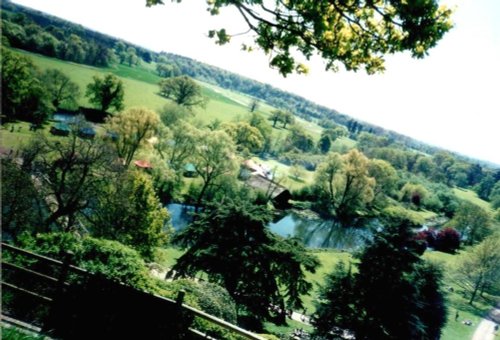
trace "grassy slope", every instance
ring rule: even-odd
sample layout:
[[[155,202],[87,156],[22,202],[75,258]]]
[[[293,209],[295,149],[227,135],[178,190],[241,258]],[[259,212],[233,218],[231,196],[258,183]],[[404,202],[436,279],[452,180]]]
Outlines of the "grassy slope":
[[[443,331],[442,340],[470,339],[481,319],[492,307],[492,302],[488,303],[483,299],[478,297],[472,306],[468,304],[468,300],[460,293],[460,288],[454,283],[453,272],[462,261],[462,259],[468,256],[467,249],[460,251],[458,255],[453,255],[440,252],[425,252],[424,259],[442,264],[445,272],[444,286],[448,303],[448,321]],[[461,323],[465,320],[472,320],[472,327]],[[455,313],[459,311],[459,318],[455,322]]]
[[[466,189],[460,188],[453,188],[453,191],[456,196],[461,199],[468,201],[477,205],[489,212],[493,212],[493,210],[489,202],[483,200],[483,199],[479,198],[477,194],[474,191]]]

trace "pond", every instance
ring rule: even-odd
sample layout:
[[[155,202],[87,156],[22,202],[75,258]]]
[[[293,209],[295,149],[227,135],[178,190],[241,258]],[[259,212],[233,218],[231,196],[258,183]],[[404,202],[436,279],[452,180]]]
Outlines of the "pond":
[[[279,235],[285,237],[295,236],[302,240],[307,247],[314,248],[332,248],[345,250],[358,248],[363,245],[366,239],[371,237],[372,231],[379,226],[374,222],[370,223],[366,228],[345,228],[331,220],[308,219],[291,212],[275,223],[269,223],[270,230]],[[189,224],[194,207],[173,203],[166,206],[170,213],[172,224],[175,230],[182,230]]]

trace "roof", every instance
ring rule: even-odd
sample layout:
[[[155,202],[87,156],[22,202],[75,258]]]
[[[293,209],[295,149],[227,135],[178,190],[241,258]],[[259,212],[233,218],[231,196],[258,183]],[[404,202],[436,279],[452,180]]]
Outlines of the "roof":
[[[95,132],[94,128],[90,127],[83,127],[85,128],[80,128],[79,131],[80,133],[88,135],[94,135],[96,134],[96,130]]]
[[[151,163],[145,160],[138,160],[134,162],[135,165],[140,168],[151,169],[152,167]]]
[[[250,159],[243,161],[242,165],[248,169],[255,175],[257,175],[265,177],[270,178],[269,170],[264,166],[261,164],[257,163],[251,159]]]
[[[58,130],[65,131],[66,131],[70,132],[71,130],[69,126],[67,125],[69,124],[63,123],[56,123],[53,127]]]
[[[282,186],[263,176],[259,175],[250,176],[246,182],[249,186],[255,189],[262,190],[267,192],[269,188],[269,190],[273,199],[288,189]]]
[[[185,163],[184,170],[190,172],[195,172],[196,170],[196,169],[195,165],[191,163],[187,163],[186,165]]]

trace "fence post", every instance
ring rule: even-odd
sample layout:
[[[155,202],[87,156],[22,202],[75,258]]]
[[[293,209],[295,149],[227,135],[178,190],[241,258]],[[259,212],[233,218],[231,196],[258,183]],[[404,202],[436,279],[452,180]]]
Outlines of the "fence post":
[[[63,311],[63,300],[64,288],[65,282],[67,278],[70,266],[72,261],[73,253],[68,251],[63,252],[63,260],[60,271],[55,292],[52,303],[47,320],[44,322],[42,330],[44,332],[49,332],[54,330],[54,328],[57,328],[57,324],[59,317]]]
[[[64,289],[64,284],[67,278],[70,266],[72,261],[73,253],[69,251],[63,253],[63,262],[59,276],[58,281],[57,294],[59,298],[62,294]]]
[[[184,290],[180,290],[178,293],[176,300],[176,304],[178,308],[181,308],[182,306],[185,295],[185,291]]]

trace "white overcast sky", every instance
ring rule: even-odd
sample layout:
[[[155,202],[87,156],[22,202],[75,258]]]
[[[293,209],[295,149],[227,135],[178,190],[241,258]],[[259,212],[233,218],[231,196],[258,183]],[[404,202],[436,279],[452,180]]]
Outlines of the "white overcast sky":
[[[55,15],[107,34],[118,37],[156,51],[166,51],[190,57],[287,90],[356,118],[382,126],[431,144],[439,146],[477,158],[500,164],[500,0],[447,0],[441,2],[456,9],[453,18],[455,26],[424,60],[416,60],[405,54],[387,57],[385,74],[368,76],[362,72],[325,72],[321,60],[311,60],[309,74],[284,78],[268,67],[268,58],[260,52],[241,52],[240,47],[243,42],[251,42],[251,36],[236,36],[229,46],[217,46],[206,36],[209,29],[226,27],[231,34],[247,31],[237,12],[232,9],[224,9],[220,16],[212,17],[207,13],[204,0],[185,0],[180,4],[164,0],[166,5],[147,8],[144,0],[14,0],[18,3]]]

